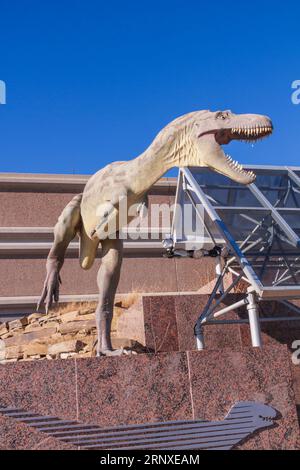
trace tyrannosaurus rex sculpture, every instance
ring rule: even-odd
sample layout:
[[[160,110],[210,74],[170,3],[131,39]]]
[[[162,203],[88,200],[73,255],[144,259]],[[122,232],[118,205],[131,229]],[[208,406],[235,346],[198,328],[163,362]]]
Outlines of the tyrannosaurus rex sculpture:
[[[38,305],[38,310],[44,301],[47,312],[53,301],[58,301],[59,295],[60,273],[67,248],[72,239],[78,234],[80,238],[80,264],[83,269],[89,269],[94,261],[99,243],[102,247],[102,260],[97,279],[99,291],[99,300],[96,312],[96,319],[98,334],[97,355],[120,355],[124,350],[112,350],[110,332],[115,294],[119,280],[122,258],[122,240],[117,236],[119,231],[135,217],[126,215],[126,219],[120,225],[120,201],[122,197],[127,197],[127,207],[144,202],[150,188],[158,179],[172,167],[206,166],[242,184],[249,184],[255,180],[255,173],[244,170],[241,165],[225,155],[221,146],[233,140],[245,140],[251,142],[271,134],[273,128],[271,120],[266,116],[251,114],[238,115],[228,111],[213,112],[205,110],[192,112],[176,119],[162,129],[148,148],[139,156],[131,161],[111,163],[91,177],[87,183],[82,194],[76,195],[63,210],[54,229],[54,241],[47,258],[45,283]],[[106,228],[112,226],[115,233],[114,239],[107,237],[111,234]]]

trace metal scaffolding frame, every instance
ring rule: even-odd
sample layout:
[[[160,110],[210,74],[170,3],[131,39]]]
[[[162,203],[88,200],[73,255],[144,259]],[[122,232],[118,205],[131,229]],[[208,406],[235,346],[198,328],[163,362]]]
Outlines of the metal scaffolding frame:
[[[216,257],[216,282],[205,307],[199,316],[194,329],[198,350],[204,349],[204,341],[203,328],[208,325],[249,323],[253,347],[262,347],[261,323],[277,321],[300,321],[300,309],[289,300],[300,298],[300,168],[255,166],[250,168],[258,175],[256,182],[248,186],[238,185],[227,178],[213,173],[208,168],[182,168],[179,172],[171,235],[163,242],[169,256],[194,256],[195,251]],[[186,203],[191,204],[193,217],[199,220],[205,233],[204,239],[195,237],[192,241],[182,234],[182,219],[177,208]],[[276,317],[259,317],[258,303],[266,300],[274,300],[289,308],[296,315]],[[225,299],[242,280],[247,286],[241,300],[222,308],[219,307]],[[241,307],[246,307],[248,318],[228,319],[225,315]],[[227,274],[231,275],[232,282],[224,289],[224,281]],[[219,192],[226,196],[226,203],[215,196]]]

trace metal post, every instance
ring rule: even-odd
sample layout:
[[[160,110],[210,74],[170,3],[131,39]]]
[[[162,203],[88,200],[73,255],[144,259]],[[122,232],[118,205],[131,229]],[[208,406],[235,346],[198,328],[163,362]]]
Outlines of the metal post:
[[[252,346],[255,347],[261,348],[262,346],[261,332],[260,325],[257,303],[255,296],[255,294],[251,293],[249,293],[247,297],[248,297],[248,303],[247,307],[249,319],[250,329],[251,334]]]
[[[197,332],[195,331],[196,340],[196,344],[197,350],[204,350],[205,346],[204,340],[204,336],[203,327],[199,327],[201,328],[197,328]]]
[[[220,256],[217,258],[216,269],[216,273],[217,277],[221,275],[223,271],[222,264],[222,259]],[[224,293],[224,286],[223,277],[219,287],[219,293],[222,294]]]

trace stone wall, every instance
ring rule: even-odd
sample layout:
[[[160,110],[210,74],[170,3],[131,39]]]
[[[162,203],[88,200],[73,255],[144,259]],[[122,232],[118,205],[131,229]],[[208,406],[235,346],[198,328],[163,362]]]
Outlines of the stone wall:
[[[254,400],[271,405],[279,412],[275,426],[250,437],[237,447],[243,449],[296,449],[299,432],[295,406],[289,355],[285,346],[267,347],[262,352],[247,347],[240,351],[206,351],[174,352],[110,358],[72,358],[64,360],[21,362],[0,366],[0,402],[2,406],[20,408],[34,412],[43,416],[50,415],[69,420],[77,420],[85,424],[96,424],[103,427],[116,425],[178,420],[204,419],[209,420],[222,420],[229,410],[237,401]],[[56,449],[69,448],[64,444],[24,424],[19,424],[11,418],[4,417],[0,416],[0,449]]]

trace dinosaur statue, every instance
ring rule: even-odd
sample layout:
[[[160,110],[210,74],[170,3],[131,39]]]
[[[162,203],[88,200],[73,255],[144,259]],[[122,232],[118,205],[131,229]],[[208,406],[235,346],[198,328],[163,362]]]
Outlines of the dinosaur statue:
[[[46,277],[42,293],[38,303],[38,310],[45,301],[46,311],[51,307],[53,301],[57,302],[59,297],[60,271],[63,265],[67,248],[72,239],[78,234],[80,239],[80,266],[86,270],[92,267],[100,242],[102,249],[102,260],[97,279],[99,294],[99,300],[96,312],[96,321],[98,333],[97,355],[118,355],[126,352],[112,349],[110,333],[115,293],[118,285],[122,260],[122,242],[119,231],[138,215],[147,201],[147,193],[153,184],[172,167],[207,166],[241,184],[251,184],[255,179],[255,173],[244,170],[241,165],[225,154],[221,146],[227,144],[233,140],[241,140],[253,142],[272,133],[273,128],[271,120],[266,116],[251,114],[236,115],[230,111],[221,111],[213,112],[204,110],[189,113],[174,120],[161,130],[148,148],[138,157],[129,161],[111,163],[93,175],[88,181],[82,194],[76,195],[63,210],[54,229],[54,241],[48,256],[46,266]],[[124,217],[120,210],[120,200],[127,197],[127,207],[137,206],[137,212],[133,215]]]
[[[88,450],[102,450],[106,449],[117,450],[157,449],[166,450],[185,450],[189,449],[208,450],[229,450],[248,438],[254,433],[265,429],[274,426],[274,420],[279,418],[277,411],[272,407],[258,402],[246,401],[241,401],[234,404],[223,420],[211,421],[196,420],[190,421],[172,421],[125,425],[102,428],[96,425],[80,423],[79,421],[66,421],[54,416],[48,416],[44,417],[33,412],[15,408],[10,408],[0,405],[0,414],[32,427],[39,431],[66,443]]]

